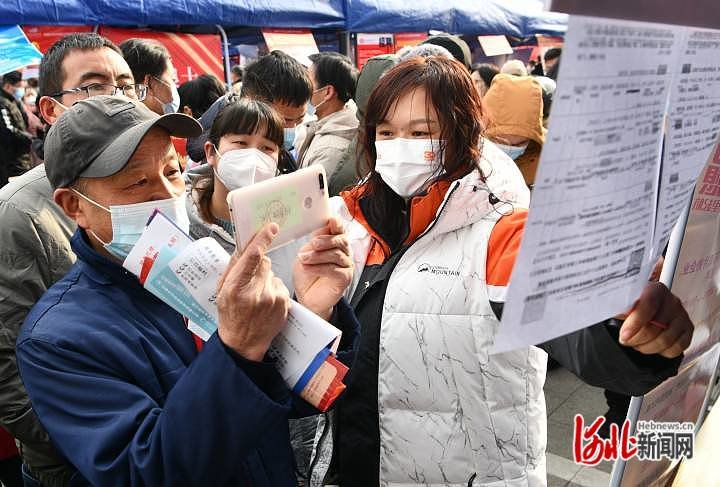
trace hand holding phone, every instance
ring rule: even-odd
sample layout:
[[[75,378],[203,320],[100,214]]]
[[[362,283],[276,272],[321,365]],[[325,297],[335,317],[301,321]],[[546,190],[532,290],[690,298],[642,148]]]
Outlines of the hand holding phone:
[[[289,174],[283,175],[246,187],[231,191],[228,195],[227,200],[235,230],[236,245],[242,250],[252,238],[266,223],[273,222],[279,226],[279,231],[268,250],[275,249],[324,227],[331,215],[328,198],[326,174],[322,165],[314,165]]]
[[[332,217],[324,228],[313,233],[313,238],[301,248],[294,266],[293,279],[295,293],[298,301],[324,319],[329,320],[334,307],[342,297],[345,291],[352,281],[354,266],[349,241],[341,221],[338,217]]]

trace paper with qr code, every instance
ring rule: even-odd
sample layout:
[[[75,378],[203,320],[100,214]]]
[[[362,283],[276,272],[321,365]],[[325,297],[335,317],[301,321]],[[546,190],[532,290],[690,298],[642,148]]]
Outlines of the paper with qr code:
[[[530,210],[521,245],[507,291],[501,324],[495,337],[493,354],[544,342],[597,323],[628,310],[641,293],[679,215],[689,203],[691,191],[719,129],[717,86],[710,90],[699,86],[716,83],[706,68],[717,67],[717,31],[700,31],[686,27],[571,16],[546,140],[535,181]],[[693,125],[686,130],[666,127],[666,119],[680,113]]]
[[[217,283],[229,264],[230,256],[214,239],[208,237],[193,241],[188,238],[180,244],[167,224],[169,220],[159,212],[151,221],[132,253],[135,257],[127,261],[141,280],[146,289],[188,319],[188,329],[204,340],[208,340],[217,329],[218,315],[216,300]],[[341,336],[339,330],[298,303],[292,300],[286,326],[274,340],[268,353],[276,360],[276,367],[287,384],[295,393],[322,411],[326,410],[345,388],[341,381],[348,369],[334,358]],[[285,247],[266,255],[278,257],[287,266],[292,260]]]

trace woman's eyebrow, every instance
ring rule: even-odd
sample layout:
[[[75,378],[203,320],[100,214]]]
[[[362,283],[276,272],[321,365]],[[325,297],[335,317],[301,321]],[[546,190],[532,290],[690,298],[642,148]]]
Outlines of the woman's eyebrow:
[[[436,120],[424,118],[422,119],[415,119],[410,121],[409,123],[410,125],[421,124],[425,125],[438,124]]]

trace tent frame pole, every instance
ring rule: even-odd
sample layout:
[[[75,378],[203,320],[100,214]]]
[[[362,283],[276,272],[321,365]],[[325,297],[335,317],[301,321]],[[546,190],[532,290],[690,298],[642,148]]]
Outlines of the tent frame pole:
[[[224,28],[220,25],[216,23],[216,27],[222,39],[224,62],[225,79],[228,90],[232,90],[231,72],[230,67],[228,38]]]
[[[356,64],[356,58],[355,49],[353,48],[353,44],[351,34],[349,31],[342,31],[341,34],[341,50],[345,51],[344,53],[350,58],[353,64]]]

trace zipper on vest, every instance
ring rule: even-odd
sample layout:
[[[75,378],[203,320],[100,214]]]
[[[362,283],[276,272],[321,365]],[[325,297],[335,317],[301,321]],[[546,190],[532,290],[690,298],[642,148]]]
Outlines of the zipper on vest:
[[[448,191],[436,214],[435,218],[427,228],[411,242],[407,245],[394,252],[388,257],[387,262],[391,261],[394,257],[396,259],[391,269],[387,272],[388,278],[395,268],[405,252],[409,250],[417,241],[431,231],[435,226],[439,220],[449,201],[451,196],[460,185],[459,181],[455,181]],[[371,283],[367,282],[365,283],[366,289],[369,288]],[[384,303],[385,296],[383,296],[383,301]]]
[[[435,218],[427,228],[411,242],[406,246],[402,247],[393,253],[388,257],[387,262],[391,261],[394,257],[396,260],[393,266],[387,274],[391,274],[397,264],[404,253],[411,248],[411,246],[433,229],[439,220],[449,201],[451,196],[460,185],[459,181],[455,181],[448,191],[436,214]],[[370,286],[370,282],[365,282],[366,289]]]
[[[401,247],[391,253],[382,265],[383,267],[388,264],[392,266],[388,269],[383,269],[378,273],[382,279],[378,279],[378,275],[373,276],[371,280],[360,281],[350,301],[350,305],[354,308],[361,299],[362,299],[370,287],[380,280],[388,279],[399,261],[406,251],[410,249],[412,245],[434,228],[446,207],[452,195],[460,185],[460,181],[454,181],[448,191],[436,214],[435,218],[427,228],[411,242],[406,246]],[[382,297],[384,302],[385,296]]]

